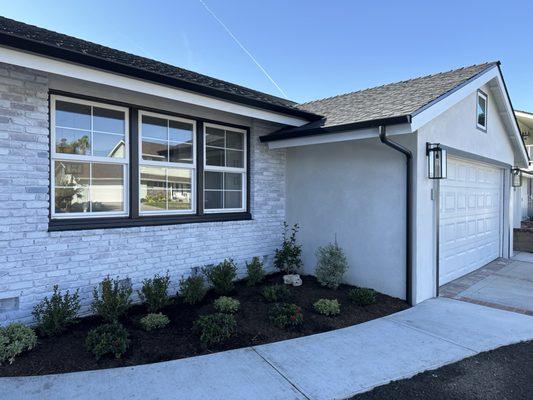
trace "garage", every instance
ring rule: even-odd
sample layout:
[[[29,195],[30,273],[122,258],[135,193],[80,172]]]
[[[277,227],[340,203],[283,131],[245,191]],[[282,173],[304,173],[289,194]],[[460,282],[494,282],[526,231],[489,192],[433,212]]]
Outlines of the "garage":
[[[448,178],[440,181],[439,224],[439,284],[443,285],[481,267],[500,256],[502,252],[503,201],[502,194],[503,178],[502,169],[491,165],[464,159],[448,157]]]

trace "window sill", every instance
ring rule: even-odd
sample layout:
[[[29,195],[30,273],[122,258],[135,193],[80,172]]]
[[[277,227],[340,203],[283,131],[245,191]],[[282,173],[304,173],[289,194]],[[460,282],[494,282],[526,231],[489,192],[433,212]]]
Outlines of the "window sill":
[[[253,219],[250,212],[241,212],[239,213],[228,213],[197,215],[175,215],[171,216],[167,215],[150,216],[146,216],[135,218],[124,217],[64,219],[58,220],[49,220],[48,232],[101,229],[124,228],[134,227],[151,226],[173,225],[199,223],[249,220]]]

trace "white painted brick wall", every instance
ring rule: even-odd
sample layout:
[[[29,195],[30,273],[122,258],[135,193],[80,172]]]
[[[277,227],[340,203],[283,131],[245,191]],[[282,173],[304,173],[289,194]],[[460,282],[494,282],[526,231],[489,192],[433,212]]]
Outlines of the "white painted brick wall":
[[[255,256],[267,256],[270,264],[275,250],[281,239],[282,222],[285,216],[285,153],[281,151],[269,151],[265,145],[259,143],[258,137],[272,130],[272,125],[258,121],[254,122],[251,131],[251,206],[253,221],[222,222],[146,227],[56,232],[48,232],[49,181],[48,78],[46,74],[0,63],[0,298],[20,297],[19,310],[0,312],[0,325],[15,320],[31,323],[33,306],[51,291],[54,284],[59,284],[62,290],[79,288],[83,303],[83,311],[88,311],[92,289],[106,274],[132,278],[134,289],[138,289],[143,279],[168,270],[175,285],[182,274],[189,274],[191,268],[217,262],[231,256],[236,262],[242,276],[245,262]]]

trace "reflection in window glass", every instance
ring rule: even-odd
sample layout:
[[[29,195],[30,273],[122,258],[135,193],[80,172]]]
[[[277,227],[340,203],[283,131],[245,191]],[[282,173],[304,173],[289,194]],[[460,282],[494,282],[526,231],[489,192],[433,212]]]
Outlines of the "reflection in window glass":
[[[58,100],[56,103],[56,107],[55,122],[56,126],[86,130],[91,130],[91,106],[67,102]]]
[[[210,127],[206,127],[206,137],[205,141],[207,146],[224,147],[225,145],[225,131],[221,129]]]
[[[120,211],[124,209],[123,188],[123,166],[114,164],[101,164],[93,163],[92,168],[90,193],[91,197],[91,207],[93,212],[112,211]]]
[[[115,109],[114,107],[74,99],[64,100],[52,96],[51,101],[55,112],[53,130],[55,149],[52,162],[53,172],[52,203],[53,201],[52,217],[67,217],[71,214],[113,215],[126,213],[126,204],[124,193],[126,183],[125,168],[128,164],[127,158],[126,129],[127,109]],[[101,159],[108,159],[118,163],[101,162]],[[97,162],[94,157],[100,158]]]
[[[482,128],[486,128],[486,124],[487,104],[487,96],[482,93],[483,92],[478,92],[477,101],[477,123],[478,127]]]
[[[169,141],[176,142],[192,144],[193,125],[189,123],[181,122],[182,121],[169,120],[169,138],[168,136]]]
[[[185,122],[143,115],[141,127],[142,149],[142,159],[148,161],[154,161],[193,164],[193,137],[194,127],[192,123]]]
[[[191,198],[191,170],[183,169],[169,168],[167,171],[167,177],[168,181],[167,192],[168,210],[188,210],[192,209]]]
[[[56,152],[59,153],[68,154],[91,155],[91,132],[89,131],[78,130],[63,128],[56,128],[55,132]]]
[[[172,210],[192,210],[192,170],[181,168],[170,168],[146,166],[142,166],[141,171],[140,194],[140,210],[146,212],[154,212]]]
[[[125,113],[121,111],[88,105],[71,103],[57,100],[56,104],[55,123],[55,152],[63,154],[71,154],[118,158],[125,158],[126,154],[125,147]]]
[[[117,158],[124,158],[125,154],[125,143],[123,135],[119,135],[103,133],[95,132],[93,135],[94,142],[93,149],[93,155],[95,156]]]
[[[151,211],[166,210],[166,173],[165,168],[153,167],[141,167],[140,172],[141,175],[140,180],[140,209],[143,211]]]
[[[120,111],[102,108],[94,107],[93,110],[93,130],[103,132],[114,133],[123,135],[125,130],[125,117],[124,112]]]
[[[64,213],[117,212],[124,211],[124,171],[122,165],[84,162],[54,161],[54,179],[55,213]]]
[[[149,138],[142,138],[142,159],[144,160],[151,161],[168,162],[168,144],[166,141],[162,141]]]
[[[177,163],[193,163],[193,148],[192,144],[188,143],[181,143],[169,142],[169,161]]]

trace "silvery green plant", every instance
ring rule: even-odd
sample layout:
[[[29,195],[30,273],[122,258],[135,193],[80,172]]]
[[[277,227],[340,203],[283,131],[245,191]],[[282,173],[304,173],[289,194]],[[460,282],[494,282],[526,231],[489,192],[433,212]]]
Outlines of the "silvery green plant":
[[[335,242],[319,248],[316,250],[315,254],[317,258],[317,264],[315,272],[316,277],[320,284],[333,289],[337,289],[342,282],[343,276],[348,269],[348,265],[346,257],[341,247]]]

